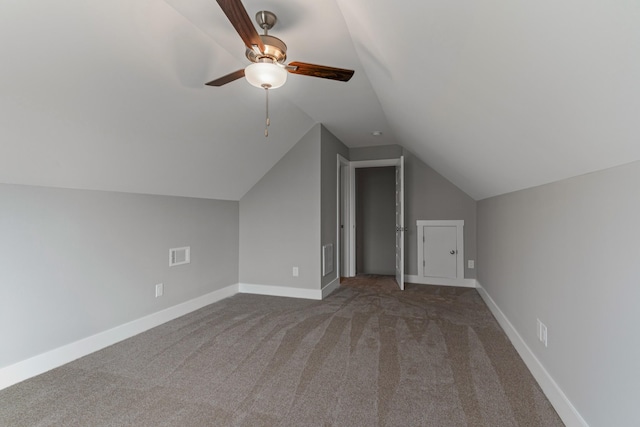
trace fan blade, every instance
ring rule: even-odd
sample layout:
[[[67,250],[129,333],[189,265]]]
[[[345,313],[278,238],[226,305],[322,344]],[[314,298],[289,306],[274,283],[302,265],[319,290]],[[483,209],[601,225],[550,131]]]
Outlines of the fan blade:
[[[354,70],[343,69],[312,64],[299,62],[292,62],[288,64],[287,70],[291,73],[304,75],[341,81],[345,82],[350,80],[354,73]],[[297,67],[294,69],[289,67]]]
[[[210,82],[206,83],[206,85],[219,87],[226,84],[241,78],[245,76],[244,68],[219,78]]]
[[[254,50],[255,45],[261,53],[265,51],[265,47],[246,10],[240,0],[217,0],[217,2],[245,44],[248,48]]]

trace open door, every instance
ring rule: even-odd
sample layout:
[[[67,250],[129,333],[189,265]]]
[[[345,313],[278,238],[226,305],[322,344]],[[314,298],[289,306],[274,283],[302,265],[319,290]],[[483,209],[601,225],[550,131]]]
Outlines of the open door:
[[[395,206],[396,212],[396,266],[395,271],[396,281],[401,290],[404,290],[404,178],[404,157],[401,155],[399,163],[395,168],[396,176]]]

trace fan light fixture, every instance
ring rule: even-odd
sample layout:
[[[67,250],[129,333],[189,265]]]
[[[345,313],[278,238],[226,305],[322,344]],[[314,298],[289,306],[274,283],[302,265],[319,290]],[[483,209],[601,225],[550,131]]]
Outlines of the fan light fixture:
[[[241,0],[217,0],[218,4],[246,46],[245,56],[253,64],[209,82],[205,85],[219,87],[244,77],[252,85],[265,90],[266,104],[265,137],[268,136],[269,118],[269,89],[273,89],[283,86],[286,82],[288,73],[292,73],[314,77],[348,82],[354,74],[353,70],[344,69],[300,62],[292,62],[286,65],[287,53],[287,46],[282,40],[267,33],[277,22],[277,16],[272,12],[263,10],[256,13],[255,18],[258,26],[264,30],[264,34],[260,35],[253,26],[250,18]]]
[[[246,67],[244,71],[246,80],[252,85],[265,90],[266,98],[266,114],[264,135],[268,138],[268,127],[270,126],[269,109],[269,89],[274,89],[283,86],[287,79],[288,71],[265,58],[260,61],[262,62],[253,63]]]
[[[279,66],[272,62],[260,62],[256,63],[253,63],[245,68],[245,77],[248,82],[255,87],[267,89],[275,89],[284,85],[287,79],[288,72],[284,68]]]

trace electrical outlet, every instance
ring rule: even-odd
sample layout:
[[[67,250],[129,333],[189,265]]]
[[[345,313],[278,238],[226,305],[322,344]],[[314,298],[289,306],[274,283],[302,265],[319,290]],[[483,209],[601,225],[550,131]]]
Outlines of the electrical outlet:
[[[155,296],[156,298],[162,296],[163,294],[163,283],[160,283],[155,285]]]
[[[468,268],[470,269],[474,269],[475,267],[475,261],[473,260],[468,260]]]
[[[292,272],[292,276],[294,277],[298,277],[299,275],[299,268],[297,267],[293,267]]]

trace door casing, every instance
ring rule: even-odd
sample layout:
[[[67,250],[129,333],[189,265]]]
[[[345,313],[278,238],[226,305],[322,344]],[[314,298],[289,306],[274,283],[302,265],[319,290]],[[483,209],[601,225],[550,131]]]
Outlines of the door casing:
[[[349,270],[349,250],[351,238],[350,228],[351,229],[349,212],[350,182],[350,162],[339,154],[337,156],[337,227],[336,234],[337,250],[336,259],[338,264],[337,269],[339,277],[348,277],[352,276]]]
[[[346,268],[339,267],[341,271],[345,272],[348,278],[356,276],[356,238],[355,234],[356,228],[355,207],[356,203],[355,174],[355,169],[362,168],[395,166],[403,167],[404,157],[387,159],[356,161],[347,162],[342,156],[338,155],[338,202],[345,192],[348,193],[347,203],[342,204],[343,209],[347,212],[340,212],[340,203],[338,203],[338,210],[337,214],[338,222],[337,236],[340,240],[340,219],[342,215],[346,216],[348,224],[344,224],[343,237],[346,243],[348,252],[338,256],[339,263],[347,263]],[[349,175],[348,179],[341,179],[341,166],[345,166],[345,162],[348,163],[349,171]],[[403,243],[401,249],[402,265],[402,270],[404,270],[404,245]],[[404,196],[400,201],[402,207],[403,217],[404,215]],[[402,279],[404,279],[404,271],[402,271]],[[341,187],[341,181],[345,184]],[[399,283],[400,287],[404,284]],[[403,229],[400,233],[404,233]]]

